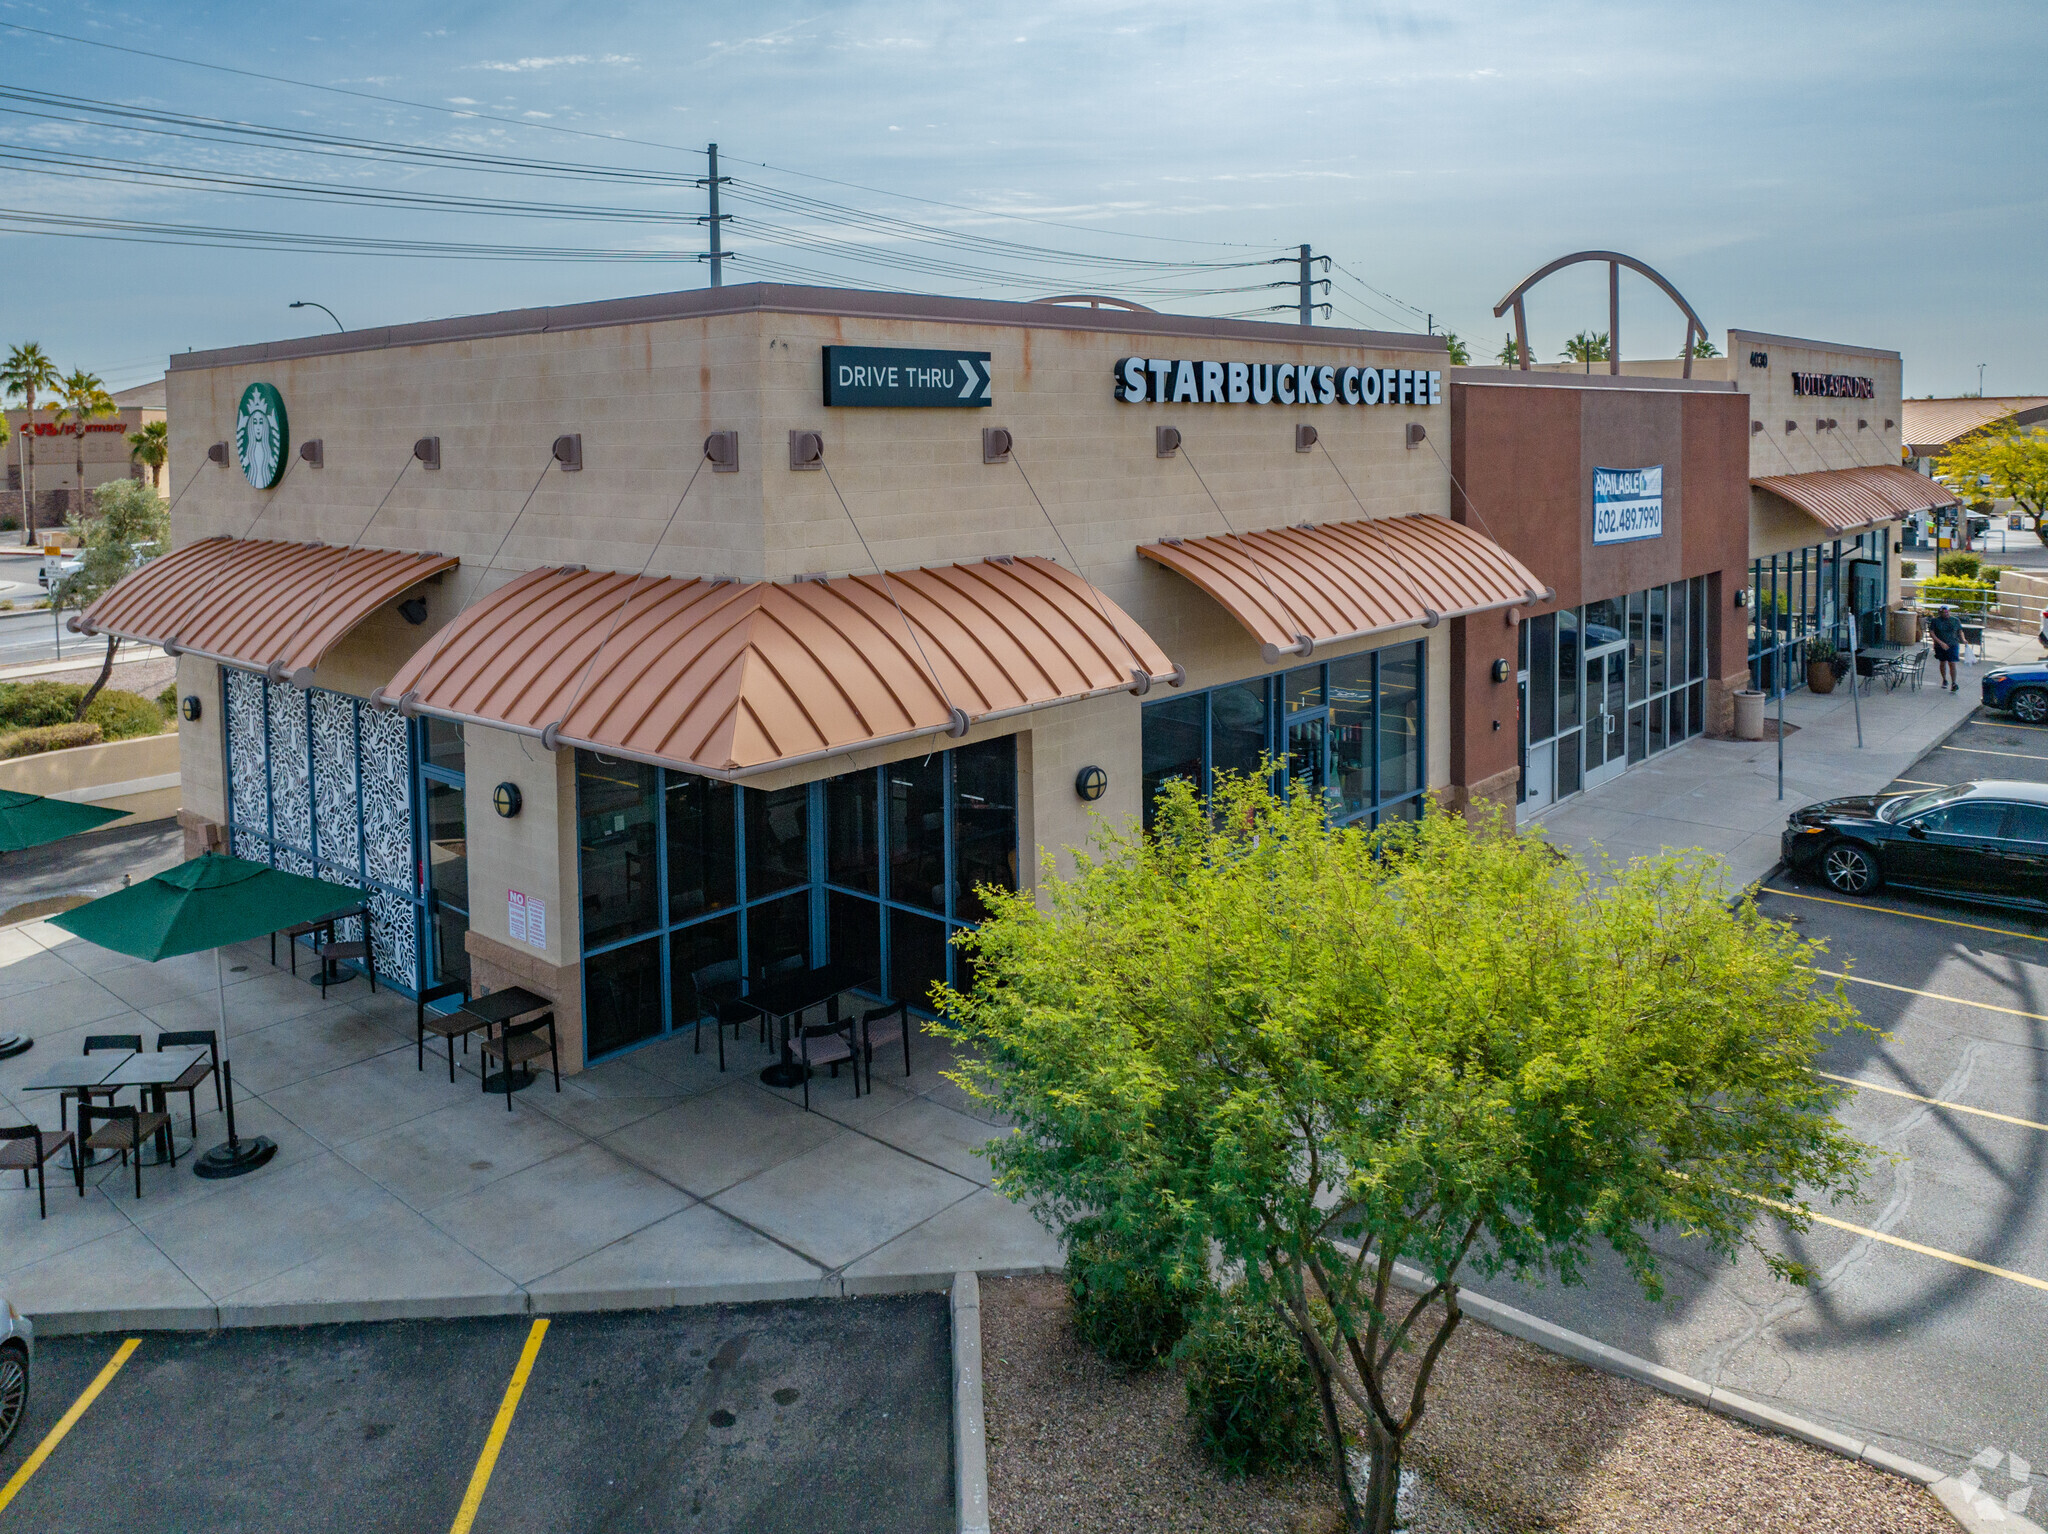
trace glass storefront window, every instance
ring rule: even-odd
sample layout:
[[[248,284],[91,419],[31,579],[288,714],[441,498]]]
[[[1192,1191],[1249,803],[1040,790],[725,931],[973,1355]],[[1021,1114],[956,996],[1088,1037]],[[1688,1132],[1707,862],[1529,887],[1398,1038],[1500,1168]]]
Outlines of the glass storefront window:
[[[734,852],[733,787],[686,774],[671,774],[665,790],[669,915],[670,923],[689,920],[735,904],[738,898]]]
[[[742,989],[738,914],[731,914],[678,929],[670,938],[671,1027],[682,1028],[712,1015],[719,1003],[737,998]]]
[[[747,962],[750,980],[757,983],[810,966],[810,903],[808,894],[799,892],[758,905],[750,905],[747,912]]]
[[[808,884],[810,876],[808,826],[809,785],[802,785],[770,791],[743,789],[745,839],[746,897],[750,902],[782,890]]]
[[[1325,699],[1321,666],[1310,666],[1297,669],[1286,674],[1283,696],[1286,710],[1291,712],[1323,706]]]
[[[1216,688],[1207,694],[1213,773],[1229,772],[1249,777],[1257,774],[1268,748],[1267,687],[1263,678]],[[1151,729],[1149,712],[1144,727],[1148,743]]]
[[[434,718],[424,719],[422,759],[426,766],[440,768],[455,774],[462,774],[465,770],[465,746],[461,725]]]
[[[922,1008],[929,1008],[931,987],[947,979],[947,926],[938,920],[894,909],[888,911],[891,990],[895,996]]]
[[[1014,891],[1018,876],[1016,760],[1013,740],[1007,737],[960,748],[951,754],[953,774],[953,914],[976,923],[988,914],[975,889],[986,884]]]
[[[1687,586],[1680,582],[1669,589],[1669,672],[1671,685],[1676,686],[1688,681],[1691,652],[1688,640]]]
[[[827,839],[827,878],[830,883],[880,895],[880,828],[877,806],[877,778],[872,769],[836,776],[825,784]]]
[[[1626,608],[1628,648],[1627,681],[1627,696],[1630,703],[1641,702],[1646,696],[1646,592],[1637,592],[1629,595]]]
[[[1328,686],[1329,709],[1328,720],[1332,751],[1333,794],[1342,817],[1350,818],[1370,809],[1373,801],[1374,655],[1364,654],[1330,662]]]
[[[1667,638],[1666,625],[1666,589],[1661,585],[1648,590],[1648,691],[1652,694],[1661,693],[1666,687]]]
[[[1151,825],[1158,793],[1173,778],[1184,778],[1201,791],[1203,786],[1204,695],[1198,694],[1172,699],[1147,709],[1142,737],[1142,788],[1145,825]]]
[[[1529,738],[1533,740],[1548,738],[1556,732],[1555,707],[1555,656],[1557,629],[1556,614],[1546,614],[1529,620],[1521,625],[1528,633],[1528,661],[1529,685],[1528,704]]]
[[[1557,729],[1566,731],[1577,727],[1581,723],[1580,704],[1581,693],[1579,657],[1578,614],[1576,609],[1567,609],[1557,613]]]
[[[579,751],[577,760],[578,786],[579,862],[582,900],[582,930],[586,947],[602,946],[653,928],[658,919],[656,792],[657,768]]]
[[[1416,643],[1380,652],[1378,740],[1379,745],[1378,794],[1382,801],[1406,795],[1422,787],[1422,646]]]
[[[943,912],[946,897],[944,828],[943,763],[937,754],[894,764],[883,770],[887,796],[887,825],[889,868],[888,899]]]
[[[653,938],[586,958],[584,965],[586,1053],[592,1058],[658,1035],[663,1028],[661,941]]]
[[[463,788],[435,779],[425,780],[428,848],[427,869],[428,889],[440,900],[465,911],[469,908]]]

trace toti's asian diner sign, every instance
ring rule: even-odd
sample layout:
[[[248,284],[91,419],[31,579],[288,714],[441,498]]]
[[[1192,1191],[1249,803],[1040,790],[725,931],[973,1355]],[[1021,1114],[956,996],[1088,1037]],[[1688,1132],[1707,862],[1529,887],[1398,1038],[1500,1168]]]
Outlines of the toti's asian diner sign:
[[[1178,404],[1385,405],[1417,406],[1441,404],[1442,372],[1437,370],[1132,357],[1120,358],[1114,365],[1114,395],[1121,402]]]

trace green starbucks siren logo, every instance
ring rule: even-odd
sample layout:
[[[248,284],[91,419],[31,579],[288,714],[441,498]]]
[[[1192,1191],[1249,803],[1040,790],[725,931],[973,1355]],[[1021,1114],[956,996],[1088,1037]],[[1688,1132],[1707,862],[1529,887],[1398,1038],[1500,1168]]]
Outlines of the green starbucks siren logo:
[[[274,487],[282,477],[289,445],[289,433],[286,412],[280,393],[272,384],[258,382],[249,385],[242,394],[238,408],[236,427],[236,446],[239,463],[249,482],[259,490]]]

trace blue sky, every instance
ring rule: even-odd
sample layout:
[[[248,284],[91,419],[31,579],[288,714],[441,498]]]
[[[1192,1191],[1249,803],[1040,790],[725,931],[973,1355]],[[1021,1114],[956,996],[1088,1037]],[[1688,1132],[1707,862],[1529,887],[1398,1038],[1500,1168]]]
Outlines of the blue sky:
[[[1262,262],[1305,241],[1337,258],[1336,323],[1421,330],[1427,312],[1491,356],[1506,331],[1490,306],[1528,270],[1574,248],[1620,248],[1666,273],[1723,340],[1730,326],[1900,349],[1911,394],[1986,391],[2047,393],[2042,82],[2048,35],[2039,4],[1659,4],[1234,5],[1202,0],[985,7],[879,0],[833,5],[460,4],[59,6],[0,0],[0,21],[120,45],[130,54],[0,28],[0,207],[34,214],[322,236],[630,253],[633,261],[423,259],[64,238],[0,217],[0,345],[30,338],[120,387],[156,375],[166,353],[301,334],[328,322],[291,299],[324,302],[350,327],[702,285],[702,144],[717,139],[734,177],[731,282],[804,268],[858,284],[1015,297],[1120,282],[1162,309],[1223,314],[1288,300],[1280,289],[1187,295],[1191,288],[1251,288],[1289,275]],[[430,149],[576,162],[639,175],[604,181],[298,152],[275,141],[108,115],[75,99]],[[1591,267],[1548,281],[1531,301],[1534,348],[1549,358],[1573,330],[1605,327],[1605,272]],[[1683,321],[1647,284],[1627,279],[1622,313],[1629,355],[1675,353]],[[132,179],[138,161],[313,190],[264,198]],[[618,210],[601,219],[451,211],[452,197]],[[421,197],[410,208],[332,202],[331,188]],[[905,219],[943,232],[916,242],[853,217]],[[167,61],[180,57],[308,83],[286,85]],[[404,107],[306,85],[419,101]]]

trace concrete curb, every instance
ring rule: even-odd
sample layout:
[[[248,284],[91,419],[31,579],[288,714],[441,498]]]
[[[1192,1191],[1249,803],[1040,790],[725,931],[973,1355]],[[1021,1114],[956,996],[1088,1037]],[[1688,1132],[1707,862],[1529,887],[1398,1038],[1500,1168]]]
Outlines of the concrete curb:
[[[1466,1313],[1497,1330],[1588,1366],[1634,1381],[1765,1430],[1776,1432],[1925,1486],[1964,1529],[1976,1534],[1996,1528],[1999,1534],[2045,1534],[2040,1526],[2020,1515],[2006,1511],[2001,1502],[1957,1478],[1807,1420],[1748,1399],[1602,1343],[1485,1296],[1461,1289],[1458,1303]],[[1394,1278],[1402,1288],[1417,1294],[1433,1287],[1433,1280],[1419,1271],[1397,1263]]]
[[[990,1534],[986,1455],[978,1274],[964,1270],[955,1276],[951,1288],[951,1314],[956,1526],[959,1534]]]
[[[833,1299],[955,1291],[960,1274],[949,1271],[854,1276],[836,1275],[793,1281],[699,1285],[646,1285],[568,1290],[515,1289],[486,1293],[365,1300],[238,1304],[230,1300],[215,1304],[30,1312],[39,1337],[139,1331],[204,1331],[279,1326],[294,1327],[405,1320],[436,1320],[670,1308],[812,1299]],[[1038,1266],[990,1270],[990,1276],[1029,1276],[1057,1271],[1056,1267]]]

